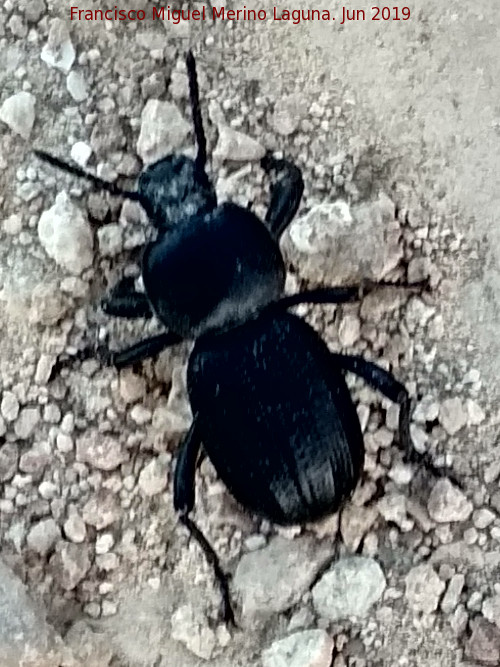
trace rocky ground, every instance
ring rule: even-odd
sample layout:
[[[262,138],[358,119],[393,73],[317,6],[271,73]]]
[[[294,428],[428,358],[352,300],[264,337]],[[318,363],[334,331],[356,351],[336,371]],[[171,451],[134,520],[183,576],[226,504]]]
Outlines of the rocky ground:
[[[0,664],[7,666],[171,666],[318,667],[496,665],[500,663],[500,463],[498,453],[499,339],[498,210],[498,106],[495,95],[498,17],[487,0],[473,4],[415,0],[410,21],[345,25],[230,22],[195,24],[69,22],[68,4],[59,0],[4,0],[0,12],[0,319]],[[429,280],[433,291],[422,295],[384,289],[351,306],[301,309],[334,350],[360,353],[392,370],[413,396],[412,436],[417,450],[430,452],[438,466],[450,466],[463,488],[404,462],[396,444],[398,408],[349,376],[365,436],[367,456],[362,482],[342,514],[312,526],[283,530],[245,514],[230,497],[206,460],[198,474],[196,520],[214,545],[231,577],[240,628],[228,629],[219,620],[219,596],[209,567],[177,521],[172,505],[172,475],[179,441],[191,422],[184,377],[188,343],[136,368],[118,373],[91,360],[58,371],[57,359],[105,336],[116,349],[158,327],[155,323],[110,320],[98,308],[100,297],[123,275],[137,276],[140,249],[151,230],[137,205],[108,196],[34,159],[33,146],[73,160],[105,178],[133,181],[143,164],[174,150],[192,150],[183,52],[191,45],[197,57],[213,177],[220,195],[265,212],[268,185],[258,161],[266,148],[284,152],[303,168],[306,191],[299,215],[282,241],[289,263],[289,290],[368,278]],[[128,2],[127,7],[152,9],[153,4]]]

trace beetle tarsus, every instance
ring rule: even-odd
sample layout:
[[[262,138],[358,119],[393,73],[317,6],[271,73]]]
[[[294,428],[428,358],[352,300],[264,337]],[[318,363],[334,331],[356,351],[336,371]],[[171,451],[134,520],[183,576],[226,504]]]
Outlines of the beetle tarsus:
[[[231,602],[227,577],[222,569],[217,555],[212,547],[196,524],[190,519],[186,513],[179,514],[179,520],[188,530],[190,534],[196,541],[204,553],[207,560],[212,567],[219,586],[222,598],[222,614],[226,624],[236,627],[236,624]]]

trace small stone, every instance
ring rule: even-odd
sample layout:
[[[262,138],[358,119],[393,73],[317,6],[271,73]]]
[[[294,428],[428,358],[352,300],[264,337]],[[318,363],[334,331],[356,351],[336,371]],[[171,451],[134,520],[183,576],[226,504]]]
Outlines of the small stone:
[[[485,618],[489,621],[494,624],[500,629],[500,594],[498,593],[491,597],[484,600],[482,604],[482,613]]]
[[[41,419],[40,411],[38,407],[28,407],[21,410],[14,426],[14,430],[18,438],[22,439],[26,439],[30,437],[39,423]]]
[[[84,612],[90,617],[96,619],[100,617],[101,611],[100,604],[96,602],[92,602],[87,604],[84,606]]]
[[[484,480],[487,485],[497,480],[500,475],[500,460],[494,461],[485,468],[484,473]]]
[[[5,482],[11,479],[17,471],[18,460],[19,454],[17,445],[13,443],[5,443],[0,449],[0,482]]]
[[[468,416],[460,399],[458,398],[450,398],[442,402],[439,413],[439,420],[445,430],[449,435],[453,435],[466,425]]]
[[[346,315],[341,321],[338,332],[340,342],[343,347],[351,347],[359,340],[361,325],[358,317],[354,315]]]
[[[409,484],[413,478],[414,471],[412,466],[401,462],[396,462],[390,470],[388,474],[389,478],[395,482],[399,486],[405,486]]]
[[[186,387],[186,376],[185,369],[181,367],[175,367],[172,373],[171,382],[171,387],[168,398],[167,404],[161,404],[156,407],[152,416],[152,428],[158,433],[163,434],[168,433],[172,438],[185,433],[192,423],[192,414],[189,400],[187,396]]]
[[[168,463],[160,461],[160,456],[151,460],[142,470],[139,476],[138,485],[144,495],[148,496],[152,496],[162,492],[166,488],[168,472]]]
[[[332,557],[332,548],[327,544],[321,544],[308,537],[301,537],[291,540],[276,535],[264,548],[243,555],[237,567],[233,581],[235,591],[241,602],[242,614],[242,622],[246,627],[251,626],[289,608],[298,602],[314,580],[320,570]]]
[[[41,606],[33,601],[28,594],[27,588],[21,581],[0,559],[0,612],[1,616],[0,625],[1,666],[7,667],[52,667],[66,663],[55,644],[54,630],[46,620],[46,613]],[[33,567],[41,572],[41,568],[37,564]],[[5,8],[7,3],[2,3]]]
[[[481,375],[480,376],[480,371],[476,369],[472,369],[464,375],[463,380],[462,379],[463,384],[473,384],[477,383],[480,379]]]
[[[40,19],[46,10],[46,8],[44,0],[27,0],[24,5],[21,9],[24,13],[25,19],[32,23],[37,23]]]
[[[9,97],[5,100],[0,108],[0,120],[8,126],[12,131],[20,136],[25,140],[29,139],[35,118],[35,98],[30,92],[22,91]]]
[[[0,405],[0,410],[4,418],[7,422],[11,422],[15,420],[18,416],[20,407],[19,402],[16,396],[12,392],[6,391],[3,394],[2,401]]]
[[[468,621],[468,614],[463,604],[458,605],[453,614],[450,618],[450,625],[454,632],[457,637],[462,637],[466,629]]]
[[[182,643],[194,654],[207,661],[211,658],[216,645],[216,639],[215,634],[212,629],[208,626],[206,619],[191,605],[183,605],[176,610],[171,618],[172,631],[171,635],[173,639]]]
[[[402,251],[399,244],[400,231],[394,228],[394,204],[381,192],[377,201],[351,207],[342,199],[332,203],[324,203],[313,205],[308,213],[295,219],[283,237],[283,245],[290,259],[299,271],[300,277],[313,283],[344,284],[367,278],[380,281],[399,261]],[[379,290],[380,298],[390,306],[396,297],[396,307],[403,297],[398,293],[390,294],[392,301],[388,300],[386,293],[393,290]],[[366,243],[366,238],[370,238],[370,244]]]
[[[262,667],[330,667],[332,659],[332,654],[334,647],[334,640],[325,630],[313,629],[295,633],[283,639],[276,641],[262,653]]]
[[[460,600],[460,598],[465,582],[465,576],[462,574],[456,574],[451,577],[446,591],[441,602],[441,608],[444,614],[449,614],[454,612]]]
[[[410,605],[414,611],[429,614],[436,610],[439,602],[439,599],[445,588],[445,584],[436,573],[433,567],[429,564],[423,564],[412,568],[406,577],[406,597]]]
[[[189,93],[187,74],[183,72],[175,71],[171,73],[169,88],[169,92],[174,99],[179,100],[188,97]]]
[[[166,90],[166,84],[164,75],[159,72],[154,72],[142,80],[141,85],[141,94],[144,99],[155,98],[159,98]]]
[[[96,540],[95,548],[96,554],[103,554],[108,553],[114,544],[114,539],[112,533],[105,533],[98,536]]]
[[[45,326],[50,326],[56,324],[62,319],[69,309],[69,300],[60,292],[59,285],[55,282],[41,282],[36,285],[31,294],[31,303],[28,315],[28,322],[31,324],[41,324]]]
[[[58,581],[63,588],[68,591],[73,590],[82,580],[89,570],[91,565],[90,554],[90,548],[88,545],[76,544],[62,541],[57,544],[55,555],[51,558],[51,565],[57,574]]]
[[[44,407],[43,416],[43,420],[47,423],[58,424],[61,418],[61,412],[57,404],[53,403],[49,403]]]
[[[95,562],[98,569],[105,571],[111,571],[116,569],[119,565],[119,560],[118,556],[114,553],[96,554]]]
[[[271,126],[276,133],[285,136],[289,136],[297,129],[300,122],[303,111],[300,99],[293,95],[280,97],[276,102],[273,113],[270,119]]]
[[[465,647],[465,655],[472,660],[476,660],[485,665],[498,665],[500,661],[500,632],[495,626],[487,622],[485,619],[477,618],[470,622],[472,633]]]
[[[98,229],[97,233],[99,246],[100,254],[104,256],[115,256],[123,250],[123,231],[119,224],[115,223],[111,223]]]
[[[378,513],[375,507],[371,506],[363,506],[359,507],[351,503],[346,505],[341,514],[341,526],[340,526],[342,538],[347,548],[352,552],[356,552],[362,540],[366,534],[372,527],[377,519]]]
[[[441,479],[436,482],[429,497],[427,507],[431,518],[438,523],[459,522],[467,520],[472,513],[473,509],[472,502],[468,501],[464,493],[456,487],[447,479]]]
[[[66,81],[66,85],[67,89],[74,101],[81,102],[87,99],[88,95],[88,88],[84,76],[79,72],[72,71],[68,75]]]
[[[36,370],[35,375],[35,381],[37,385],[43,386],[47,385],[52,373],[53,368],[56,362],[55,356],[47,354],[42,354],[39,359]]]
[[[126,451],[123,450],[121,443],[112,436],[104,436],[94,431],[82,435],[77,441],[76,446],[76,460],[83,463],[87,463],[95,468],[101,470],[110,471],[115,469],[123,463],[127,461],[129,457]]]
[[[433,396],[429,395],[425,395],[417,404],[413,413],[413,419],[422,424],[435,421],[439,415],[440,406]]]
[[[118,606],[115,602],[108,600],[103,600],[101,605],[102,615],[103,617],[107,617],[112,616],[116,614],[118,610]]]
[[[115,494],[102,488],[96,495],[90,498],[83,508],[82,512],[82,516],[86,524],[93,526],[98,530],[101,530],[112,524],[120,518],[120,509]]]
[[[246,538],[244,542],[244,545],[247,551],[252,552],[250,551],[255,551],[262,548],[266,546],[266,539],[264,535],[258,534],[254,534],[256,535],[251,535]]]
[[[51,23],[47,43],[43,48],[41,54],[41,59],[51,67],[56,68],[68,74],[72,66],[75,59],[75,52],[66,23],[62,20],[58,18],[54,18]]]
[[[151,421],[152,417],[152,413],[149,409],[142,405],[139,404],[134,406],[130,412],[130,416],[133,421],[138,425],[143,425]]]
[[[48,481],[43,481],[38,488],[39,495],[43,498],[47,500],[51,500],[58,495],[58,486],[52,482]]]
[[[482,409],[477,402],[471,399],[467,399],[466,403],[466,407],[468,418],[468,424],[476,426],[480,424],[484,421],[485,417],[485,413]]]
[[[65,191],[57,195],[55,203],[51,208],[43,212],[38,222],[38,233],[40,241],[48,255],[59,265],[72,274],[78,275],[91,266],[93,261],[93,241],[90,226],[79,208],[72,203]]]
[[[74,444],[72,437],[64,433],[59,433],[56,438],[56,445],[58,450],[62,453],[68,453],[73,450]]]
[[[3,229],[6,234],[13,236],[17,236],[21,232],[23,225],[23,220],[21,214],[13,214],[7,218],[3,222]]]
[[[482,530],[486,528],[495,520],[496,516],[492,511],[486,508],[482,508],[473,512],[472,518],[474,525],[477,529]]]
[[[80,141],[73,144],[70,153],[71,157],[79,166],[84,167],[86,166],[90,157],[92,153],[92,149],[90,145],[85,142]]]
[[[155,99],[151,99],[146,103],[141,116],[141,128],[137,146],[137,152],[145,164],[151,163],[180,148],[191,129],[190,125],[183,117],[176,105]]]
[[[54,519],[50,518],[39,521],[33,526],[28,533],[27,538],[27,544],[29,548],[35,551],[41,556],[46,556],[52,549],[61,536],[60,530]]]
[[[219,135],[217,144],[213,154],[214,159],[224,161],[247,162],[259,160],[263,158],[266,152],[264,147],[254,139],[225,125],[219,125],[218,128]]]
[[[417,283],[426,280],[430,276],[431,272],[431,265],[430,260],[426,257],[416,257],[411,259],[408,265],[408,273],[407,278],[409,284]]]
[[[85,541],[87,532],[85,523],[82,518],[78,513],[74,513],[66,520],[63,526],[64,531],[67,539],[74,543],[79,544]]]
[[[334,622],[352,617],[362,617],[366,616],[371,607],[380,599],[386,587],[386,582],[384,574],[379,564],[373,559],[361,556],[353,556],[339,559],[320,579],[312,589],[313,605],[317,614],[330,621]]]
[[[121,398],[128,404],[135,402],[143,398],[146,392],[146,382],[143,377],[135,373],[130,369],[125,369],[120,373],[119,390]]]
[[[378,511],[382,515],[386,522],[392,522],[399,526],[405,533],[413,527],[413,522],[409,521],[407,517],[406,502],[406,498],[403,494],[397,493],[389,493],[384,496],[378,501],[377,506]]]

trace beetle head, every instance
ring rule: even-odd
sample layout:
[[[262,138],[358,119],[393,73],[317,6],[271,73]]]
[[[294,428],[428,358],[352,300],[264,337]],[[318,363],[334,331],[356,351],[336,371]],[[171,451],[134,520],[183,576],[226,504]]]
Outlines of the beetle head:
[[[161,231],[172,227],[193,216],[208,213],[216,207],[216,197],[214,189],[203,168],[199,166],[197,161],[183,155],[170,155],[150,165],[139,177],[138,188],[138,198],[146,212],[152,224]]]

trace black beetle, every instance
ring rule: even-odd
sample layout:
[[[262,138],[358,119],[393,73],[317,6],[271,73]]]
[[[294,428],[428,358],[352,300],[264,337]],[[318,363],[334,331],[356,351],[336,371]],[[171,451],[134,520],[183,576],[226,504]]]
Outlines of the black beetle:
[[[311,522],[335,511],[353,491],[361,475],[364,459],[364,445],[359,419],[344,378],[344,371],[355,373],[400,406],[400,440],[409,458],[415,459],[409,433],[410,402],[407,390],[388,372],[361,357],[332,353],[318,334],[307,323],[286,310],[301,303],[342,303],[359,299],[367,290],[384,285],[367,283],[360,287],[321,288],[283,297],[285,267],[277,241],[295,215],[303,193],[301,171],[290,162],[267,155],[262,163],[265,170],[279,174],[271,187],[271,202],[264,221],[259,220],[251,211],[231,203],[217,205],[215,191],[206,174],[206,143],[202,122],[194,57],[190,51],[186,57],[195,134],[198,150],[195,160],[172,154],[148,167],[140,174],[137,191],[127,191],[39,151],[38,157],[75,175],[86,178],[111,193],[140,201],[159,236],[145,247],[142,270],[145,294],[136,291],[130,278],[121,281],[102,305],[108,314],[127,317],[151,317],[155,314],[168,331],[108,357],[112,365],[125,366],[149,357],[186,338],[196,339],[188,364],[188,389],[194,420],[180,448],[174,479],[174,504],[182,522],[199,543],[213,567],[222,591],[225,620],[234,622],[227,582],[214,551],[189,515],[194,507],[195,472],[202,447],[233,496],[247,509],[281,525]]]

